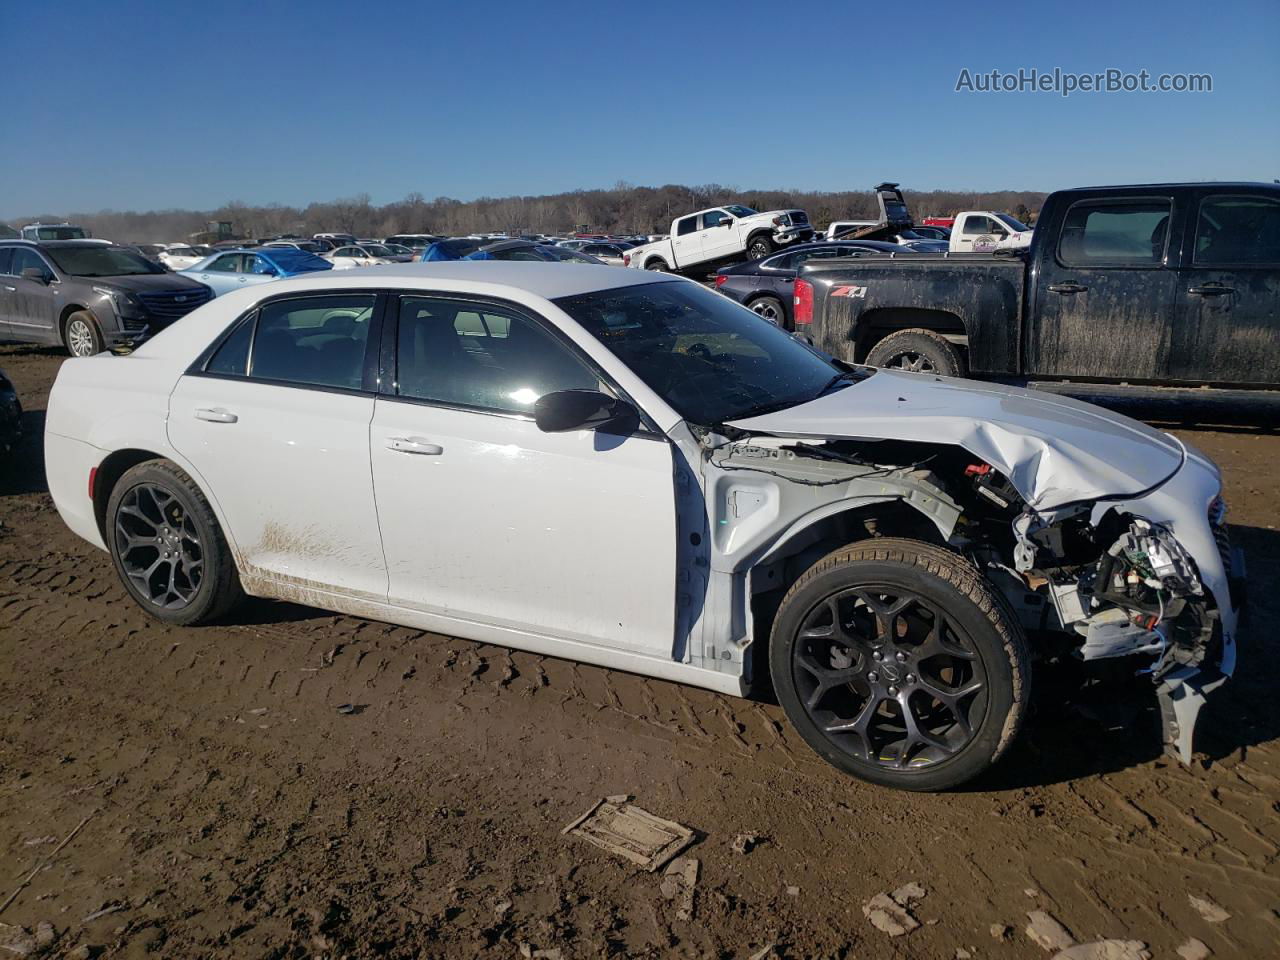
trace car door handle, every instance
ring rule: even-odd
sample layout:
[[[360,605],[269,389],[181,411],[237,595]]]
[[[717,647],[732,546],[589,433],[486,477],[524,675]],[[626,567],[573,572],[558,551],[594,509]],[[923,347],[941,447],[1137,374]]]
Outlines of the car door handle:
[[[443,453],[443,447],[420,437],[393,437],[386,440],[386,447],[391,450],[404,453],[422,455],[439,455]]]
[[[1083,285],[1071,282],[1049,284],[1047,288],[1050,292],[1062,294],[1072,294],[1084,292],[1088,289]]]
[[[238,278],[239,283],[243,283],[247,282],[248,277],[242,276]]]
[[[1194,286],[1190,287],[1187,292],[1192,295],[1201,296],[1217,296],[1233,294],[1235,289],[1219,284],[1205,284],[1207,285]]]
[[[237,415],[222,408],[197,408],[194,412],[194,416],[198,419],[215,423],[235,423],[239,420]]]

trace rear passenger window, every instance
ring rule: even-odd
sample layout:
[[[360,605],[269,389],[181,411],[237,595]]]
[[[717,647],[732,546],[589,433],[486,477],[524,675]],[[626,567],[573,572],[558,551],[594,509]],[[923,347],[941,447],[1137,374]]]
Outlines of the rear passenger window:
[[[1280,264],[1280,202],[1263,197],[1219,196],[1205,198],[1200,205],[1193,262],[1198,265],[1237,264]]]
[[[600,379],[570,349],[536,323],[501,308],[467,302],[430,298],[404,297],[401,302],[398,333],[396,392],[399,396],[497,412],[530,414],[535,401],[546,393],[570,389],[600,390]]]
[[[248,356],[254,328],[253,316],[241,321],[208,361],[205,367],[205,372],[225,375],[244,376],[248,369]]]
[[[12,248],[0,247],[0,274],[10,274],[10,266],[12,254]]]
[[[686,235],[695,232],[697,228],[697,216],[693,216],[682,219],[677,222],[677,235]]]
[[[1065,263],[1073,265],[1106,264],[1112,265],[1153,266],[1163,261],[1167,242],[1171,201],[1159,199],[1126,201],[1089,201],[1078,203],[1070,208],[1064,221],[1059,246],[1059,257]]]
[[[375,299],[373,295],[353,295],[303,298],[270,303],[260,308],[248,372],[252,378],[348,389],[362,388],[365,351]]]

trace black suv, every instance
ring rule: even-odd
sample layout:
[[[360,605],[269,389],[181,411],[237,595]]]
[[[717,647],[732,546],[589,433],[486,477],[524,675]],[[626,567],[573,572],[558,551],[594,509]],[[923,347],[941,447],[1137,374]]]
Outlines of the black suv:
[[[110,346],[138,344],[214,297],[211,289],[193,279],[170,271],[128,248],[97,240],[38,241],[0,241],[0,339],[63,346],[74,356],[91,356]]]

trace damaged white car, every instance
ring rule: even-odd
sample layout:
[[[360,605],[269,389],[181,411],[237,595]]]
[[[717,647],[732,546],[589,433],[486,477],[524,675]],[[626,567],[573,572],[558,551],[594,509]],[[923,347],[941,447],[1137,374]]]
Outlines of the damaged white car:
[[[179,625],[223,617],[243,594],[273,597],[740,694],[771,685],[796,729],[819,754],[849,774],[904,789],[947,789],[982,773],[1009,747],[1023,719],[1039,658],[1125,659],[1149,675],[1164,709],[1165,739],[1188,761],[1198,708],[1234,669],[1238,564],[1227,543],[1218,471],[1205,457],[1166,434],[1082,403],[989,385],[842,365],[701,285],[673,277],[569,264],[446,263],[391,266],[287,280],[230,294],[200,308],[128,356],[73,359],[63,364],[49,401],[45,452],[51,494],[70,528],[111,555],[125,587],[150,614]]]

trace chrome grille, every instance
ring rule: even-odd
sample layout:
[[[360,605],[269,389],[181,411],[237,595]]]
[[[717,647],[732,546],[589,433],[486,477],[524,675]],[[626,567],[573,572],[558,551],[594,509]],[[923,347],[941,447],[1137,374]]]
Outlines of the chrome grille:
[[[178,291],[168,291],[161,293],[141,293],[136,296],[143,305],[148,315],[160,321],[171,322],[184,316],[196,308],[212,299],[212,292],[206,288]]]

